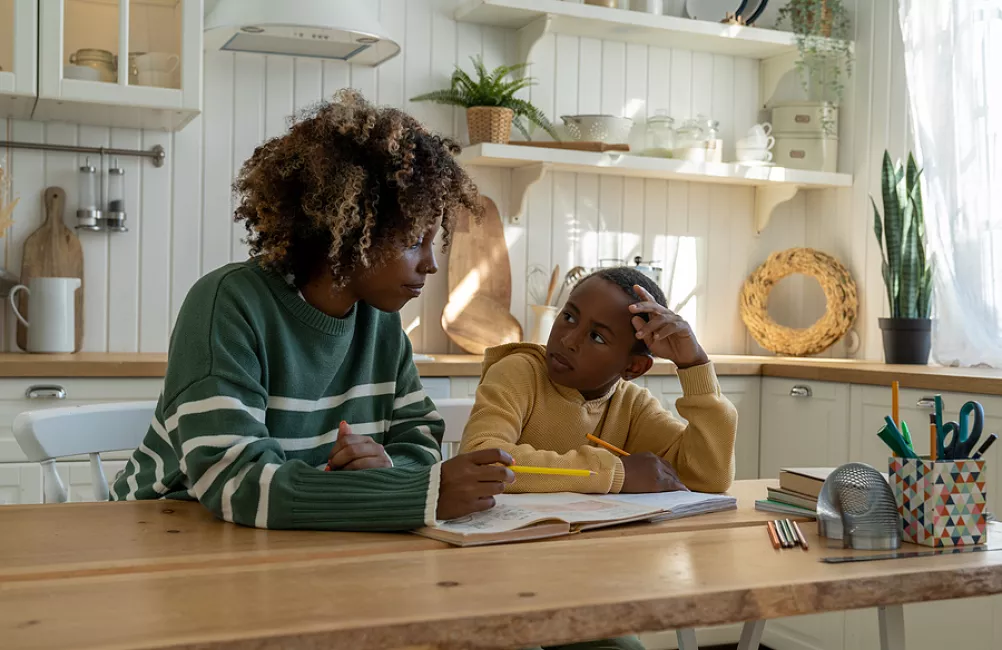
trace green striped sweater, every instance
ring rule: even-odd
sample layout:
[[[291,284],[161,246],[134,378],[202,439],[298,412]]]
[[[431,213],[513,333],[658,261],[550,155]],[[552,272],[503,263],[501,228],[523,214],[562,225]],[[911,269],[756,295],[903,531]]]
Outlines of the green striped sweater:
[[[167,498],[196,499],[223,520],[256,527],[334,530],[406,530],[433,522],[437,505],[440,452],[444,423],[422,388],[398,314],[386,314],[359,302],[347,317],[334,319],[313,308],[280,275],[264,270],[253,260],[223,267],[200,279],[188,294],[173,331],[164,388],[147,435],[111,488],[114,500]],[[357,471],[323,472],[341,420],[347,421],[355,434],[368,435],[384,446],[394,468]]]

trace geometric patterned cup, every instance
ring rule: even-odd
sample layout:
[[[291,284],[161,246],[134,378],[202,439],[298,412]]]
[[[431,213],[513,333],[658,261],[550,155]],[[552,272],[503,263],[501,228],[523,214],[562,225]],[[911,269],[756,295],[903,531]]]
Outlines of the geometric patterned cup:
[[[985,460],[935,461],[890,457],[889,462],[889,476],[901,519],[903,539],[913,543],[938,548],[977,545],[987,542]]]

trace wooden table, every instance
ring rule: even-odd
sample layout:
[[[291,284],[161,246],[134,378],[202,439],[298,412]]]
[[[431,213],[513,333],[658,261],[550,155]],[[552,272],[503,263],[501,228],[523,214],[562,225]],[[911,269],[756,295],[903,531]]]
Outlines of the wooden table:
[[[467,549],[445,548],[416,537],[393,535],[350,535],[254,531],[212,521],[187,504],[145,503],[0,508],[0,646],[15,648],[345,648],[513,648],[578,641],[636,632],[698,627],[856,608],[880,607],[887,648],[903,648],[903,603],[1002,593],[1002,553],[973,553],[891,561],[833,565],[819,563],[820,557],[847,553],[825,549],[807,525],[812,550],[773,551],[762,525],[749,525],[755,513],[744,507],[731,515],[740,525],[730,528],[685,530],[685,520],[633,528],[619,536],[580,535],[565,541]],[[990,548],[1002,548],[1002,526],[991,524]],[[762,484],[741,483],[738,490],[762,490]]]

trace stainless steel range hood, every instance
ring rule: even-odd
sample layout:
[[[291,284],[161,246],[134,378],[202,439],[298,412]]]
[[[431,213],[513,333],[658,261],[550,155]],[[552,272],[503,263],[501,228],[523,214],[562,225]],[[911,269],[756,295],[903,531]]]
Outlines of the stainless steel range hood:
[[[377,66],[400,53],[400,46],[384,32],[375,15],[378,3],[365,0],[205,0],[204,49],[341,60],[360,65]]]

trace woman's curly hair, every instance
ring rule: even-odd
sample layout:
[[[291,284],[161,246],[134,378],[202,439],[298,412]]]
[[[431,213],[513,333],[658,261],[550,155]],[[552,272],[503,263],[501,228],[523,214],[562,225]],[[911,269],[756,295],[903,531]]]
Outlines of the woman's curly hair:
[[[325,260],[337,284],[342,287],[356,270],[368,268],[413,243],[441,216],[444,246],[448,247],[457,210],[467,210],[478,216],[482,212],[476,187],[454,157],[461,149],[456,142],[428,132],[418,121],[400,110],[374,106],[353,90],[341,90],[328,102],[320,103],[294,121],[288,134],[267,141],[245,162],[232,188],[239,202],[234,219],[245,222],[250,250],[268,267],[287,275],[294,274],[297,286],[306,283]]]

